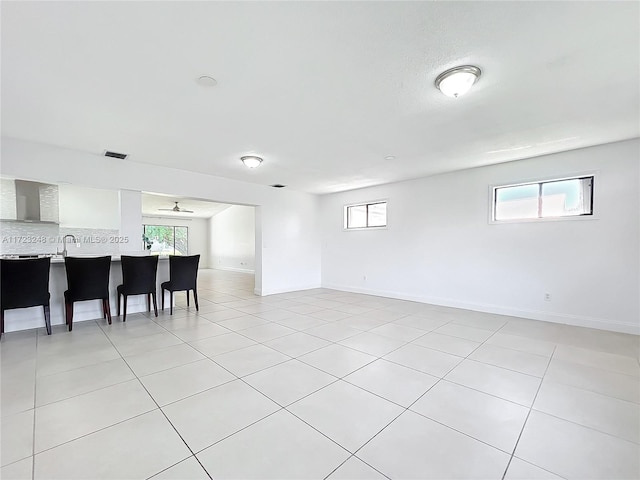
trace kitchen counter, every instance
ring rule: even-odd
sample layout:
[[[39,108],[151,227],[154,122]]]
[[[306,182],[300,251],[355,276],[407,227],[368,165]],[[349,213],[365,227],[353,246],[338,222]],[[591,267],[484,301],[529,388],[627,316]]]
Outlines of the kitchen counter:
[[[5,259],[20,259],[41,258],[45,258],[47,257],[51,258],[51,263],[64,263],[64,258],[62,255],[48,254],[6,254],[0,256],[0,258]],[[88,254],[84,255],[68,255],[68,257],[73,257],[85,258],[105,256],[109,254]],[[120,262],[121,256],[120,254],[111,254],[111,262]],[[159,260],[165,260],[170,257],[166,255],[158,255]],[[143,255],[131,255],[134,256],[145,256]]]
[[[64,309],[64,292],[67,288],[66,273],[63,256],[52,256],[50,274],[49,291],[51,296],[50,301],[51,325],[57,325],[65,324]],[[44,326],[44,317],[42,307],[34,307],[30,308],[7,310],[5,314],[5,332],[30,329]],[[81,321],[98,319],[106,325],[106,320],[102,320],[103,314],[100,300],[91,300],[74,303],[74,324]],[[113,322],[121,322],[116,316],[117,308],[116,287],[122,283],[122,273],[120,261],[120,254],[113,254],[109,285],[110,299],[110,305]],[[162,305],[160,283],[169,280],[169,267],[168,256],[160,256],[156,278],[157,286],[157,297],[158,309]],[[128,297],[127,308],[127,314],[146,311],[146,295],[136,295]],[[106,256],[97,254],[95,255],[76,255],[80,257],[87,257]],[[17,258],[17,255],[9,256],[5,255],[1,258]]]

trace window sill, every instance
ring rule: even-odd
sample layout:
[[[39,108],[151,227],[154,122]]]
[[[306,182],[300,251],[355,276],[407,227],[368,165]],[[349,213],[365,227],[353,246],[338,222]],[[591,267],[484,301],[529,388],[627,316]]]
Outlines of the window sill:
[[[488,224],[493,225],[509,224],[520,223],[534,223],[557,222],[563,222],[567,221],[571,222],[576,221],[587,221],[600,220],[596,215],[580,215],[578,216],[552,217],[540,218],[523,219],[503,220],[489,220]]]
[[[389,226],[385,226],[381,227],[370,227],[350,228],[344,228],[343,226],[343,231],[361,231],[380,230],[387,230]]]

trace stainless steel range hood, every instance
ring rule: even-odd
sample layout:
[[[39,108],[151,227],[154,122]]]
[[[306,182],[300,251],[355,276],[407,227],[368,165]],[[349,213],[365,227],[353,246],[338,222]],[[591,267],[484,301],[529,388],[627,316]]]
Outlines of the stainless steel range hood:
[[[3,179],[1,195],[2,207],[2,216],[1,220],[31,223],[38,223],[59,224],[59,203],[58,186],[50,184],[21,180],[10,180]]]

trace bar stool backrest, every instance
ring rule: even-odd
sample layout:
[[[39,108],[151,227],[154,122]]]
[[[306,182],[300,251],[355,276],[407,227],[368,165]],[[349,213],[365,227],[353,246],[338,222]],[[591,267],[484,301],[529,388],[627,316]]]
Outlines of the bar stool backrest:
[[[109,275],[111,263],[111,256],[103,256],[101,257],[90,257],[86,258],[78,257],[66,257],[65,261],[68,289],[69,301],[77,301],[109,298]]]
[[[196,286],[199,260],[200,255],[184,256],[172,256],[169,257],[170,277],[170,289],[174,291],[191,290],[195,290]]]
[[[158,262],[158,256],[123,256],[121,258],[121,264],[123,279],[123,285],[122,292],[128,295],[132,295],[148,293],[156,291],[156,278]]]
[[[0,301],[2,310],[17,308],[23,308],[44,305],[48,305],[50,296],[49,289],[50,258],[40,258],[36,259],[24,259],[18,260],[0,259]]]

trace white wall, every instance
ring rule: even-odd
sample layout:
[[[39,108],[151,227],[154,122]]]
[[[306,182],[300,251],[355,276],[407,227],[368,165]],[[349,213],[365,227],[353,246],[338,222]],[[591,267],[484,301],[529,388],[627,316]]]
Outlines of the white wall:
[[[60,185],[58,189],[59,197],[59,221],[61,227],[76,228],[120,229],[120,224],[119,194],[117,190],[89,188],[72,185]]]
[[[142,199],[141,192],[129,190],[121,190],[119,193],[119,217],[120,221],[119,232],[122,239],[127,241],[120,244],[120,253],[127,254],[140,254],[145,252],[142,243]]]
[[[208,219],[198,218],[188,218],[142,216],[142,223],[146,225],[157,225],[184,226],[188,227],[188,251],[189,255],[200,254],[200,260],[199,264],[200,268],[209,268],[209,234]]]
[[[226,270],[249,272],[253,273],[255,269],[255,207],[233,205],[209,219],[210,255],[209,267]]]
[[[633,140],[525,160],[321,197],[322,283],[324,287],[376,294],[523,317],[627,332],[640,333],[640,241],[639,228],[640,206],[640,141]],[[596,171],[594,186],[594,209],[597,219],[500,224],[489,224],[490,186],[567,176]],[[388,230],[343,231],[343,206],[347,204],[388,198]],[[546,292],[552,295],[550,302],[543,300]]]
[[[289,189],[279,189],[171,168],[157,167],[150,169],[148,165],[6,137],[2,137],[0,175],[44,181],[68,182],[72,184],[109,189],[159,192],[171,195],[199,198],[218,202],[259,206],[261,224],[256,233],[260,235],[256,242],[260,251],[256,259],[256,290],[262,294],[267,294],[318,287],[320,283],[320,245],[317,221],[318,215],[318,197]]]

